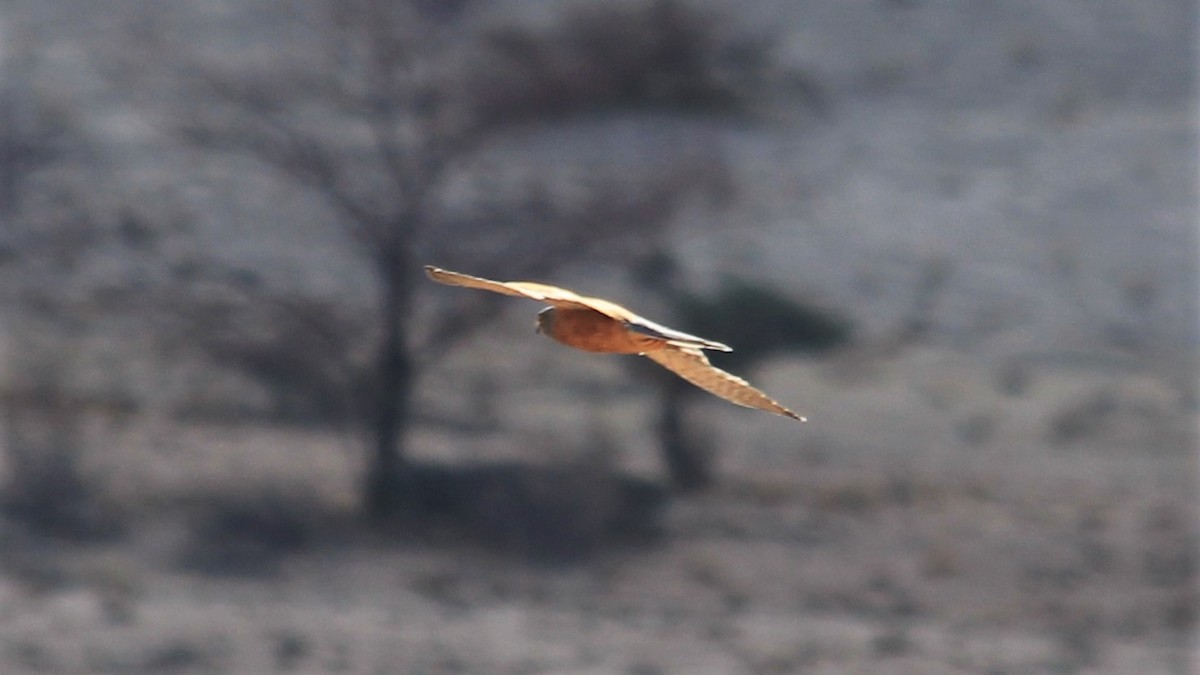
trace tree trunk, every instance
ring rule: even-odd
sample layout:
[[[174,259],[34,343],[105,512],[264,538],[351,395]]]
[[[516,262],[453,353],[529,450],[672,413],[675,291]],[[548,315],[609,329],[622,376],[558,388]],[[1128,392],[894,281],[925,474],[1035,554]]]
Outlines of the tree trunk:
[[[381,313],[384,324],[377,359],[378,376],[373,413],[373,447],[365,478],[364,506],[369,518],[379,520],[395,513],[403,499],[404,442],[410,418],[410,404],[416,379],[413,360],[407,342],[407,331],[414,285],[413,277],[404,260],[407,256],[390,255],[380,262],[383,299]]]
[[[657,429],[661,449],[673,486],[684,492],[696,492],[713,485],[712,457],[705,447],[697,447],[688,440],[683,419],[684,402],[688,396],[687,383],[676,377],[661,384],[659,419]]]

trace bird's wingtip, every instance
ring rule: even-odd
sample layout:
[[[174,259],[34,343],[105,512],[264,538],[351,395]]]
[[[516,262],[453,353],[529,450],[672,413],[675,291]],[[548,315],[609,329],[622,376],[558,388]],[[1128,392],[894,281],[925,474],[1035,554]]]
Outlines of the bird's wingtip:
[[[722,352],[731,352],[734,350],[727,345],[716,341],[699,338],[697,338],[698,342],[694,346],[705,349]]]

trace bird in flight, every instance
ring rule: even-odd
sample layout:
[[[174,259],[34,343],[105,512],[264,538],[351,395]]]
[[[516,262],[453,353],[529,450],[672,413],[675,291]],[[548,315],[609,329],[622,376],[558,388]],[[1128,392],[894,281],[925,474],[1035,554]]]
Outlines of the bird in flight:
[[[694,385],[738,405],[766,411],[804,422],[805,418],[783,406],[741,378],[712,366],[703,350],[732,351],[729,346],[669,328],[644,318],[611,301],[579,295],[566,289],[534,282],[501,282],[454,272],[431,266],[424,266],[427,276],[442,284],[480,289],[539,301],[551,305],[537,314],[537,330],[562,344],[589,352],[643,355],[668,369]]]

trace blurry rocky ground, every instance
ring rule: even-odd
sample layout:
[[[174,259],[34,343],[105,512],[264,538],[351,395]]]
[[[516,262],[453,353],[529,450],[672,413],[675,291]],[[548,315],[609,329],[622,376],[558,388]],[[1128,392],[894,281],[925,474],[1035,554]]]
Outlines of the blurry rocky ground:
[[[737,108],[692,114],[658,106],[530,130],[500,143],[479,161],[489,166],[578,154],[638,168],[679,148],[717,150],[731,186],[720,202],[688,201],[644,246],[673,260],[672,287],[710,298],[739,279],[846,318],[855,328],[853,343],[819,356],[782,350],[742,373],[812,420],[804,427],[697,397],[684,410],[690,441],[715,455],[716,485],[691,496],[671,496],[654,435],[655,386],[618,360],[570,353],[531,334],[533,304],[488,305],[488,333],[467,335],[420,376],[409,446],[425,516],[369,527],[359,513],[364,440],[339,399],[322,399],[322,383],[346,376],[321,354],[365,349],[374,279],[320,201],[236,159],[215,163],[183,144],[150,111],[168,94],[134,67],[148,45],[233,62],[279,59],[268,48],[309,5],[266,2],[89,3],[10,0],[0,9],[6,176],[34,176],[32,185],[0,183],[0,333],[6,511],[0,518],[0,672],[1189,672],[1196,611],[1196,278],[1195,9],[1191,3],[1043,0],[996,4],[902,1],[695,3],[719,13],[723,51],[708,62],[706,104],[725,95]],[[578,259],[547,279],[667,319],[674,305],[609,250],[601,263]],[[564,11],[559,2],[472,3],[480,25],[551,27]],[[222,309],[239,330],[180,336],[176,298]],[[226,334],[287,357],[275,370],[230,367],[252,351]],[[54,478],[55,500],[11,480],[31,472]],[[420,297],[421,317],[458,297],[433,291]]]

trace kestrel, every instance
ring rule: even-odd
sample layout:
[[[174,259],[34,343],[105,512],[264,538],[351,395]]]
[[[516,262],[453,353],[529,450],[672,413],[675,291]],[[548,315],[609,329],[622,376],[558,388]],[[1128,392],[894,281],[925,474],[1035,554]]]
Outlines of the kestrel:
[[[806,419],[778,403],[743,379],[712,366],[702,350],[733,351],[728,346],[666,327],[646,319],[611,301],[579,295],[563,288],[532,282],[500,282],[450,271],[427,265],[424,269],[430,278],[440,283],[479,289],[541,301],[551,305],[537,314],[537,331],[565,345],[590,352],[643,355],[670,370],[694,385],[740,406],[759,409],[801,421]]]

